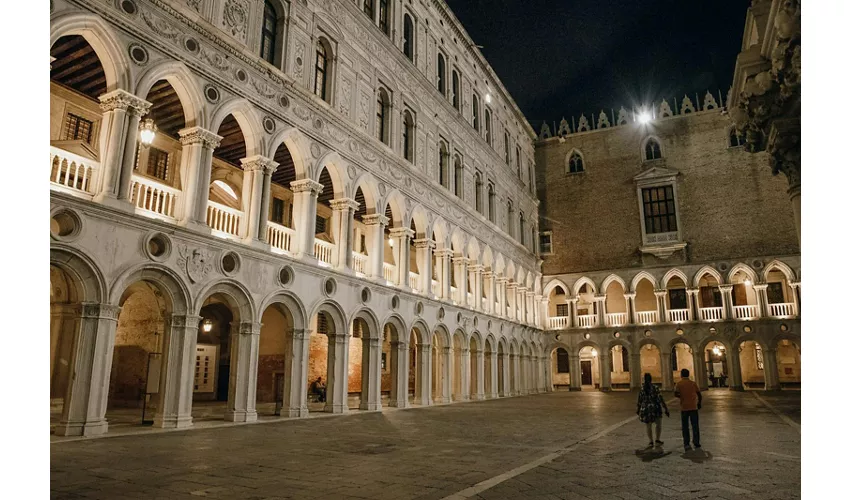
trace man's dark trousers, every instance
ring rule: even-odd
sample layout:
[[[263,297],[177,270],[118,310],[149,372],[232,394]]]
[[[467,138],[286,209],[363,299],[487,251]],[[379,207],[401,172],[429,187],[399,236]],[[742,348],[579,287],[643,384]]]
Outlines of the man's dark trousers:
[[[688,411],[681,411],[681,417],[682,433],[685,446],[690,446],[690,441],[689,422],[690,420],[690,425],[693,429],[693,441],[695,446],[700,446],[699,419],[698,414],[698,410],[690,410]]]

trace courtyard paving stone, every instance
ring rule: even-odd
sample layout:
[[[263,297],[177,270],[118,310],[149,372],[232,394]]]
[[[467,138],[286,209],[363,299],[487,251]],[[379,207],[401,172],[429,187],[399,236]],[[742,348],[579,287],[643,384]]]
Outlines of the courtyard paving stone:
[[[677,403],[671,404],[671,417],[663,421],[663,450],[646,450],[644,425],[633,419],[636,395],[630,393],[566,392],[406,410],[391,410],[330,417],[60,442],[51,444],[51,493],[53,498],[394,498],[440,499],[445,498],[610,498],[621,499],[800,498],[800,431],[777,415],[774,410],[800,425],[800,391],[758,395],[715,390],[706,393],[700,420],[703,449],[684,452]],[[470,487],[523,466],[527,468],[486,489],[469,494]],[[528,464],[552,454],[553,458],[528,469]]]

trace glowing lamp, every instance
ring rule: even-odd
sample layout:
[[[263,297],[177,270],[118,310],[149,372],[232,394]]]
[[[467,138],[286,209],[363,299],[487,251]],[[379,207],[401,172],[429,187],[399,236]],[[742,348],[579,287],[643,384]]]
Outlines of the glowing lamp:
[[[715,356],[719,356],[721,353],[720,349],[716,344],[713,348],[713,352]]]
[[[394,247],[394,240],[390,239],[389,241],[389,245],[391,248]]]
[[[745,279],[744,283],[746,287],[747,286],[751,286],[752,283],[750,279]]]
[[[152,119],[146,119],[140,127],[139,138],[142,145],[147,147],[151,145],[155,137],[157,128]]]
[[[596,349],[592,349],[591,353],[593,357],[596,357],[598,353],[597,353]]]
[[[639,123],[644,124],[644,125],[650,122],[652,118],[651,117],[647,112],[642,112],[638,115],[638,119]]]
[[[207,333],[211,332],[212,328],[213,325],[211,320],[209,319],[205,319],[202,324],[202,330],[206,333]]]
[[[488,92],[485,96],[485,102],[488,104],[492,103],[491,102],[491,96]]]

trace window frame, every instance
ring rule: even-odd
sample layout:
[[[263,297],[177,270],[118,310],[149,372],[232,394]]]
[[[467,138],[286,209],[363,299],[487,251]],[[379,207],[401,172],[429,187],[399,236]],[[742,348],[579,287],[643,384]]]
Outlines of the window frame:
[[[567,175],[580,174],[586,172],[585,163],[583,155],[579,150],[574,149],[570,151],[567,157],[566,166],[566,171]],[[573,158],[577,158],[580,163],[581,170],[573,171]]]
[[[402,156],[411,163],[414,163],[415,157],[415,146],[416,124],[416,120],[414,112],[406,106],[402,114]]]
[[[488,200],[487,199],[488,207],[488,219],[491,223],[496,224],[496,189],[495,184],[491,181],[488,182],[487,192]]]
[[[409,60],[415,63],[416,47],[416,22],[413,15],[411,15],[409,11],[405,11],[402,19],[403,23],[402,38],[402,52]],[[407,29],[409,25],[410,29],[410,32],[408,37]]]
[[[273,0],[264,0],[262,22],[260,32],[260,58],[270,64],[279,68],[281,65],[283,57],[282,44],[284,36],[284,30],[286,15],[281,4],[280,7],[281,13]],[[267,29],[267,10],[270,10],[274,17],[274,26],[272,30]],[[270,41],[269,58],[264,54],[268,38]]]
[[[391,12],[391,7],[388,0],[378,0],[378,9],[377,22],[379,30],[387,36],[391,36],[392,21]]]
[[[475,131],[480,133],[480,106],[478,94],[473,92],[472,101],[472,125]]]
[[[493,145],[492,140],[492,114],[489,107],[485,107],[485,115],[484,113],[485,118],[484,122],[485,126],[485,140],[490,147],[494,146]]]
[[[483,215],[484,204],[483,181],[483,174],[479,171],[477,169],[474,175],[475,203],[475,208],[477,212]]]
[[[642,162],[651,162],[661,160],[665,158],[665,153],[664,148],[661,141],[657,136],[652,135],[645,138],[642,142],[641,150],[641,154]],[[647,149],[653,141],[658,147],[658,157],[650,158],[647,155]]]
[[[378,140],[385,145],[390,146],[391,142],[390,131],[391,133],[391,99],[390,92],[383,85],[378,87],[375,103],[376,103],[376,119],[375,130]]]
[[[455,196],[462,200],[463,198],[463,184],[464,164],[462,155],[455,151],[455,157],[452,166],[452,174],[453,192]]]
[[[746,146],[746,139],[744,135],[738,131],[736,127],[730,126],[727,131],[726,140],[727,138],[727,149],[734,149],[741,148]],[[733,136],[738,138],[738,144],[733,144]]]
[[[438,183],[447,190],[451,190],[449,172],[449,146],[447,141],[441,137],[438,141],[438,146],[437,150],[438,156]]]
[[[437,63],[436,67],[437,75],[437,86],[438,92],[445,97],[447,97],[447,93],[448,85],[446,85],[446,71],[447,67],[446,62],[446,58],[442,51],[437,51]]]
[[[549,255],[554,253],[552,249],[553,249],[552,231],[540,231],[538,234],[539,244],[538,242],[538,247],[540,251],[540,255]],[[548,246],[549,251],[544,251],[544,245],[542,241],[543,236],[548,237],[549,241]]]
[[[314,87],[313,92],[315,96],[330,104],[332,70],[331,66],[332,56],[332,48],[328,39],[323,36],[317,38],[315,45],[314,74]],[[322,75],[322,92],[319,94],[319,74],[320,70]],[[321,68],[319,64],[320,57],[323,63]],[[318,50],[321,46],[322,51]]]
[[[452,94],[450,99],[453,107],[460,112],[462,106],[461,95],[461,74],[457,68],[453,66],[452,70],[451,81],[451,88]]]
[[[641,188],[641,201],[643,208],[642,214],[645,234],[650,235],[678,232],[678,219],[676,209],[675,196],[671,184],[657,186],[650,186]],[[657,205],[661,213],[648,213],[648,211],[655,211],[655,208],[649,209]],[[666,222],[667,230],[662,229]],[[670,224],[676,226],[671,229]]]
[[[90,120],[78,114],[67,111],[63,121],[63,125],[62,140],[74,141],[78,140],[90,145],[92,145],[92,139],[94,134],[95,124],[95,120]],[[88,128],[87,139],[77,138],[77,133],[80,129],[80,122],[85,122]],[[69,133],[72,121],[75,121],[74,132],[69,138]]]
[[[636,176],[636,191],[639,210],[641,234],[644,248],[670,248],[671,252],[684,247],[682,240],[681,208],[676,177],[677,171],[661,169],[660,175],[652,175],[642,179],[641,175],[657,173],[655,168]],[[643,196],[643,189],[668,187],[672,187],[676,226],[676,230],[663,233],[647,233],[646,229]]]

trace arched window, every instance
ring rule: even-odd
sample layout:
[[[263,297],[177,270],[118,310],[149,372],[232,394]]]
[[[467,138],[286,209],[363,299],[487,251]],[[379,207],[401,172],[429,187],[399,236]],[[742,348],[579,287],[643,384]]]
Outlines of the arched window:
[[[488,187],[488,218],[490,222],[495,223],[496,221],[496,201],[495,188],[493,184],[489,182]]]
[[[449,190],[448,162],[448,152],[446,143],[444,141],[440,141],[439,151],[438,168],[439,181],[440,185]]]
[[[661,159],[661,150],[660,145],[656,139],[651,138],[646,142],[645,149],[645,159],[650,160]]]
[[[733,127],[730,131],[729,142],[729,147],[736,147],[741,146],[745,144],[745,139],[743,135],[737,129]]]
[[[526,171],[528,182],[529,191],[532,196],[535,194],[535,185],[533,176],[533,172],[530,164],[529,163],[526,167]]]
[[[514,235],[514,210],[513,205],[511,200],[508,200],[507,207],[507,227],[508,233],[512,238]]]
[[[476,131],[480,131],[479,118],[479,100],[477,95],[473,93],[472,106],[472,125]]]
[[[414,156],[413,141],[415,129],[415,122],[411,113],[408,109],[404,111],[403,136],[403,152],[404,158],[412,163],[414,160]]]
[[[325,101],[329,101],[328,83],[330,76],[329,58],[330,52],[327,43],[324,39],[319,39],[316,45],[315,76],[314,93]]]
[[[454,166],[454,194],[459,198],[463,199],[463,168],[462,159],[460,156],[456,156]]]
[[[388,0],[379,0],[379,27],[386,35],[390,35],[389,9]]]
[[[389,98],[385,89],[379,88],[377,95],[376,114],[376,133],[379,140],[385,144],[389,145]]]
[[[455,108],[459,110],[460,108],[460,79],[459,74],[456,70],[452,70],[452,103]]]
[[[517,175],[521,180],[522,178],[522,172],[521,153],[519,147],[520,146],[516,146],[515,153],[516,151],[516,158],[515,156],[517,171]]]
[[[490,110],[485,108],[485,139],[488,145],[492,146],[492,127],[491,114]]]
[[[373,19],[374,11],[374,0],[362,0],[362,8],[364,13],[371,19]]]
[[[412,19],[409,14],[405,14],[403,24],[403,52],[412,62],[414,58],[414,25]]]
[[[569,173],[579,173],[584,171],[583,160],[582,156],[577,152],[573,152],[569,158],[568,167],[569,169]]]
[[[510,137],[509,133],[505,130],[504,139],[504,150],[505,162],[509,167],[511,163],[509,147],[510,143]]]
[[[480,173],[476,172],[474,177],[475,185],[475,208],[479,213],[483,213],[483,184]]]
[[[442,53],[438,53],[437,64],[437,82],[438,90],[441,94],[446,95],[446,83],[445,79],[446,75],[446,69],[445,58]]]
[[[279,27],[278,13],[274,5],[270,1],[266,0],[264,4],[263,25],[262,23],[261,39],[260,54],[262,58],[271,64],[275,65],[279,62],[278,55],[279,52],[277,44]]]
[[[562,348],[557,348],[557,373],[562,374],[569,373],[569,354],[566,350]]]
[[[526,244],[525,233],[525,217],[523,212],[520,212],[519,219],[519,236],[520,242],[523,246]]]

